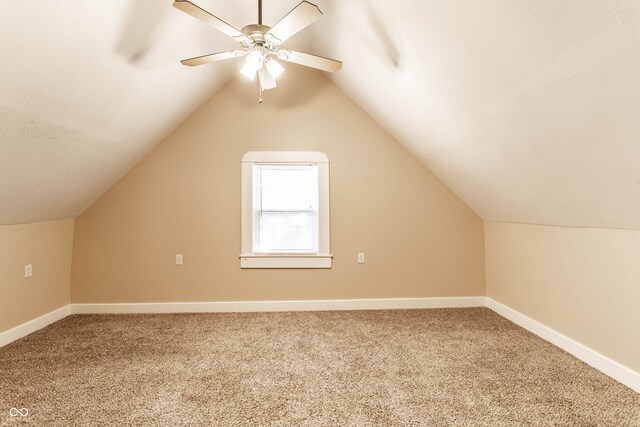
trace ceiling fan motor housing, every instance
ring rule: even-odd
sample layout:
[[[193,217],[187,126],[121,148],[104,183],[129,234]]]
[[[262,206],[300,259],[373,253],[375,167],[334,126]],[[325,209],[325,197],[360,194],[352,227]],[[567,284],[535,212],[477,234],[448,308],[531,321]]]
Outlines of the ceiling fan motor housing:
[[[257,24],[251,24],[242,28],[241,32],[250,38],[252,42],[252,45],[256,46],[255,45],[268,47],[272,50],[276,50],[279,45],[279,41],[274,37],[270,37],[264,36],[270,31],[271,27],[265,25]],[[252,47],[251,45],[246,47]]]

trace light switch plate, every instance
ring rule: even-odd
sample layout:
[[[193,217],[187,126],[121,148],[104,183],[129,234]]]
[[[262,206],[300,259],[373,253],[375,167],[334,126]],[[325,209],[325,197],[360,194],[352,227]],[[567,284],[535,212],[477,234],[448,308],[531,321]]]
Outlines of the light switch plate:
[[[179,266],[183,265],[183,255],[181,254],[176,254],[175,260],[175,264],[178,266]]]
[[[27,278],[32,277],[32,264],[28,264],[24,266],[24,277]]]
[[[358,253],[357,255],[357,259],[359,264],[364,264],[365,262],[365,253]]]

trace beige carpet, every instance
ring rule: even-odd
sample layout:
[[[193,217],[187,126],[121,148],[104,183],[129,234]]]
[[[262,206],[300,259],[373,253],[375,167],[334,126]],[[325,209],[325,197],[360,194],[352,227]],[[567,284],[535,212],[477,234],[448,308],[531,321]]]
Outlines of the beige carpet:
[[[571,356],[486,309],[441,309],[431,310],[233,314],[127,315],[75,315],[0,349],[0,426],[26,425],[49,426],[392,426],[516,426],[521,425],[640,426],[640,395],[614,381]],[[9,417],[11,407],[28,408],[28,417]]]

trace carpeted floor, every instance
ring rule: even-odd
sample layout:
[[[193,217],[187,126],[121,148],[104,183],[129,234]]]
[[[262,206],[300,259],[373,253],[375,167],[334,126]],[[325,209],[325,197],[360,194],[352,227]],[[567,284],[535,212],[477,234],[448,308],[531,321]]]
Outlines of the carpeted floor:
[[[640,426],[640,395],[593,369],[564,352],[484,308],[460,309],[226,314],[125,315],[74,315],[0,349],[0,426],[26,425],[49,426],[420,426],[516,426],[521,425]],[[11,407],[28,408],[28,417],[10,417]]]

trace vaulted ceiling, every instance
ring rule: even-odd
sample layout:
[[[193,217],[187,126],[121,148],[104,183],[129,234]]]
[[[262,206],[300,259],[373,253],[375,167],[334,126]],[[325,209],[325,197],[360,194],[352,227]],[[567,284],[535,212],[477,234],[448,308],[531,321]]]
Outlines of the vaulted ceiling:
[[[330,78],[446,183],[485,220],[547,224],[640,229],[640,3],[636,0],[485,0],[433,1],[421,0],[317,0],[325,16],[290,41],[290,47],[344,60],[344,69]],[[112,0],[108,2],[25,0],[3,4],[0,27],[0,225],[72,217],[84,209],[237,72],[239,61],[189,68],[179,65],[180,58],[236,48],[233,40],[171,7],[172,0]],[[256,1],[192,0],[238,28],[256,21]],[[299,0],[264,0],[264,22],[271,25],[297,4]]]

